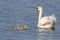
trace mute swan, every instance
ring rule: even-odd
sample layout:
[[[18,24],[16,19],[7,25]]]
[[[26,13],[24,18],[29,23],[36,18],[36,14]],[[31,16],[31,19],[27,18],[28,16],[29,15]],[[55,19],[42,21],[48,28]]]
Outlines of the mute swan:
[[[43,8],[42,7],[38,7],[35,9],[39,12],[38,23],[38,27],[41,28],[47,28],[45,29],[50,28],[54,28],[54,24],[56,23],[56,18],[53,13],[52,16],[43,16],[45,17],[42,16]]]
[[[26,24],[21,26],[18,24],[16,24],[16,30],[29,30],[30,29]]]

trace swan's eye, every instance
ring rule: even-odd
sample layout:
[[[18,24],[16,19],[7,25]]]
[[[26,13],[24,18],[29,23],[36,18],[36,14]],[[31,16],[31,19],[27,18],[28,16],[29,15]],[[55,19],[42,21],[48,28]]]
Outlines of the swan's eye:
[[[38,9],[37,7],[36,9]]]

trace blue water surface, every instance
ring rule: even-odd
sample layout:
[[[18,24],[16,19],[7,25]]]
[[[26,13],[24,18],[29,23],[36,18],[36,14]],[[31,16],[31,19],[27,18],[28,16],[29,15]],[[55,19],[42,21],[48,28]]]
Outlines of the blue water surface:
[[[0,0],[0,40],[60,40],[60,17],[59,19],[60,15],[60,0]],[[39,6],[43,7],[44,11],[43,9],[43,14],[44,16],[49,15],[47,16],[54,14],[55,14],[57,21],[54,27],[55,27],[55,31],[53,32],[50,31],[46,32],[40,32],[40,29],[39,31],[37,27],[38,19],[38,12],[34,10],[37,6],[38,7]],[[17,23],[21,24],[19,25],[26,24],[32,29],[30,30],[25,30],[27,31],[23,30],[19,31],[21,30],[17,31],[15,28],[16,23]]]

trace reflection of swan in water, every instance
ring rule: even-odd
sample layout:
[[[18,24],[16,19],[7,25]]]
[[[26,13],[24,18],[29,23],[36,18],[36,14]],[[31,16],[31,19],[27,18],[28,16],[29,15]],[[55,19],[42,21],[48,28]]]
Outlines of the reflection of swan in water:
[[[30,29],[26,24],[21,26],[18,24],[16,24],[16,30],[29,30]]]
[[[49,33],[47,29],[46,31],[43,29],[45,31],[41,32],[40,33],[41,29],[38,29],[38,35],[37,33],[38,37],[38,40],[53,40],[54,38],[53,34],[55,33],[49,30]]]
[[[54,15],[54,14],[51,16],[46,16],[42,17],[42,13],[43,9],[42,7],[38,7],[35,9],[39,11],[38,25],[38,27],[41,28],[55,28],[53,27],[56,21],[56,19]]]
[[[55,32],[55,30],[51,29],[38,29],[39,32]]]

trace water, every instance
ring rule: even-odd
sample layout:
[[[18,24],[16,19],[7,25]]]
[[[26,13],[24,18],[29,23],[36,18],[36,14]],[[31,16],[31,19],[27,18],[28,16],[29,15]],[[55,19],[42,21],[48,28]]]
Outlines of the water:
[[[60,28],[60,17],[59,19],[60,15],[60,0],[0,0],[0,40],[60,40],[60,30],[59,32]],[[55,29],[56,28],[54,32],[49,31],[45,32],[40,32],[40,29],[39,31],[37,27],[38,17],[38,11],[37,13],[34,9],[38,6],[42,6],[44,8],[43,15],[46,15],[44,16],[49,15],[50,15],[54,13],[57,19],[57,21],[55,25]],[[30,30],[23,31],[25,30],[19,31],[15,30],[15,26],[17,22],[18,23],[21,24],[19,25],[26,24],[32,29]]]

